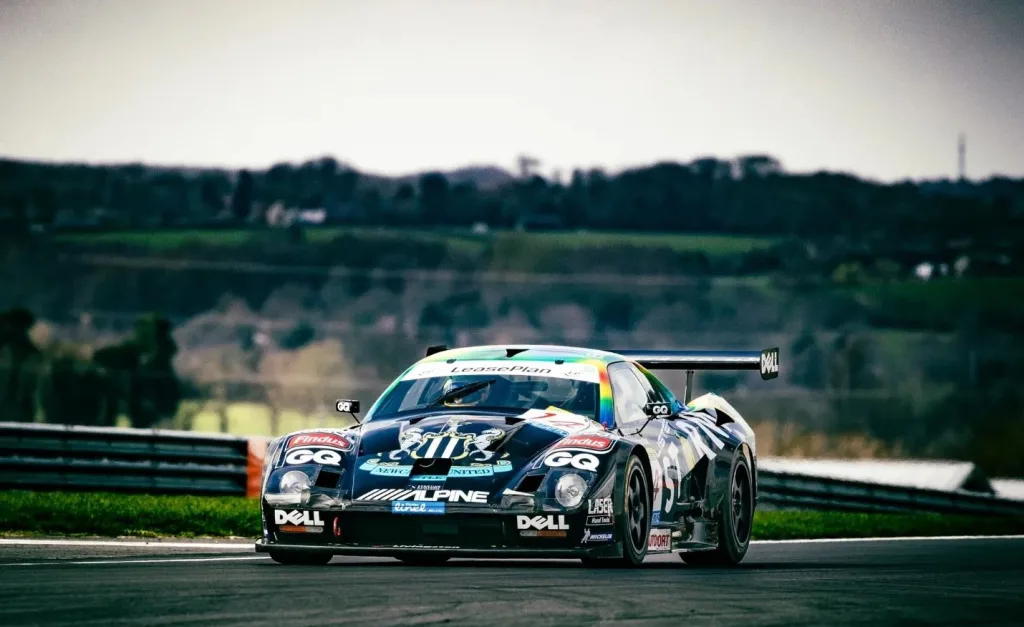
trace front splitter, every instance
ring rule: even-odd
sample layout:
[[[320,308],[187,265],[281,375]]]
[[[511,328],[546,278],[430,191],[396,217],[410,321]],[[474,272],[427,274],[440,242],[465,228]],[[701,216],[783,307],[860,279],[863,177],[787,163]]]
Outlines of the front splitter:
[[[435,554],[455,557],[474,558],[577,559],[585,557],[596,558],[612,558],[621,557],[622,551],[620,542],[592,548],[505,548],[499,547],[487,549],[451,547],[417,546],[367,546],[345,545],[308,545],[267,543],[260,539],[255,544],[255,552],[260,553],[278,552],[323,553],[344,556],[362,556],[395,557],[412,555]]]

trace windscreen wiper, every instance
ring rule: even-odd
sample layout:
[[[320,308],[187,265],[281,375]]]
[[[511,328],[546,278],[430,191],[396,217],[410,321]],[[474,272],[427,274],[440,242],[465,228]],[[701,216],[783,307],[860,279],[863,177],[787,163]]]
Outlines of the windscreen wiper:
[[[485,380],[472,383],[453,389],[443,394],[426,405],[424,407],[432,407],[442,403],[457,399],[461,397],[482,389],[496,382],[495,378],[490,380]]]

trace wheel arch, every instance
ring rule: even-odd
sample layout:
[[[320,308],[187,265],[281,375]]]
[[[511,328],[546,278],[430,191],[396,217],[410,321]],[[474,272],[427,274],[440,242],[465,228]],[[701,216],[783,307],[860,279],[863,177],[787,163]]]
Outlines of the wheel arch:
[[[755,459],[751,448],[748,442],[743,442],[740,446],[738,453],[744,456],[750,469],[750,475],[752,498],[753,502],[756,506],[758,494],[758,486],[756,460]]]
[[[635,445],[630,450],[626,457],[624,463],[628,463],[629,455],[636,454],[640,460],[647,476],[648,495],[652,504],[654,498],[653,471],[649,454],[643,446]]]

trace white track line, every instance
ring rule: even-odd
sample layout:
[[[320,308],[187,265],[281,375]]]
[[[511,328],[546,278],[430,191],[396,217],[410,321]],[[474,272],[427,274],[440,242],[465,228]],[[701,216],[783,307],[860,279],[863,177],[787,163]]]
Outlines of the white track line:
[[[220,542],[222,543],[140,541],[94,540],[35,539],[0,538],[0,545],[43,546],[97,546],[143,548],[183,548],[229,550],[245,550],[254,551],[255,540],[244,543],[234,542]]]
[[[187,558],[150,559],[132,560],[99,560],[77,561],[59,561],[4,564],[0,564],[0,568],[12,566],[39,566],[62,565],[88,565],[135,564],[185,562],[241,561],[258,560],[264,560],[269,559],[269,556],[247,556],[244,557]]]
[[[799,539],[775,540],[764,540],[752,541],[751,544],[758,545],[787,544],[843,543],[864,542],[920,541],[950,541],[973,540],[1005,540],[1009,539],[1014,540],[1024,539],[1024,535],[993,535],[989,536],[977,535],[975,536],[927,536],[893,537],[847,538]]]

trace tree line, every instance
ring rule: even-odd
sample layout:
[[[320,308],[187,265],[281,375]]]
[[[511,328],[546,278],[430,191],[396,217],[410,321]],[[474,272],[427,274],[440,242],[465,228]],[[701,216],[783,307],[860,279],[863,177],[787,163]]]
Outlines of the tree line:
[[[324,209],[327,224],[406,226],[470,226],[481,221],[493,227],[536,226],[548,228],[774,235],[851,238],[859,242],[935,248],[953,244],[991,252],[996,249],[1013,253],[1024,238],[1024,179],[994,178],[979,182],[941,181],[883,184],[840,173],[788,174],[774,157],[753,154],[732,160],[706,158],[687,163],[664,162],[611,175],[600,169],[574,170],[567,180],[537,175],[525,167],[516,175],[491,167],[390,178],[363,173],[327,157],[296,164],[282,163],[263,170],[161,168],[139,164],[119,165],[43,164],[0,159],[0,217],[10,231],[76,226],[146,228],[262,223],[273,205],[302,209]]]
[[[37,319],[28,309],[15,308],[0,312],[0,420],[113,426],[118,416],[128,416],[133,427],[146,428],[176,413],[183,392],[171,362],[177,350],[169,322],[160,315],[147,315],[137,320],[132,333],[122,341],[88,351],[55,342],[41,347],[32,337],[31,331]]]

